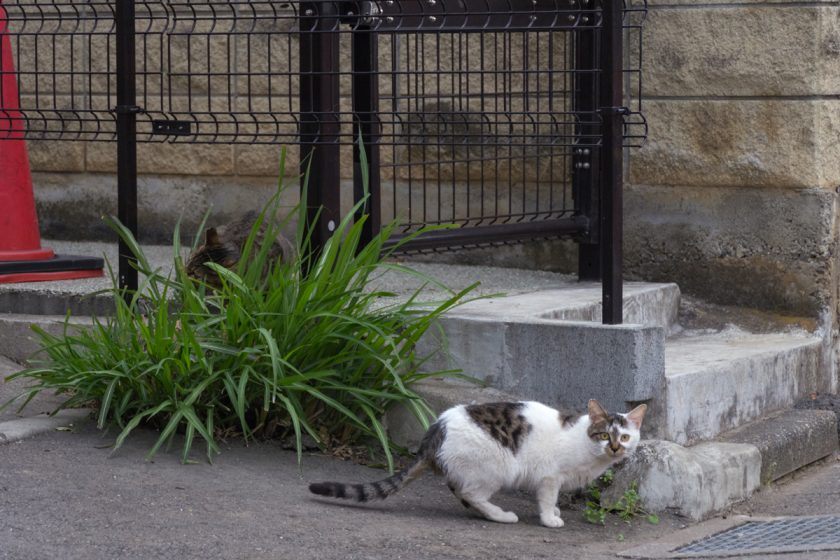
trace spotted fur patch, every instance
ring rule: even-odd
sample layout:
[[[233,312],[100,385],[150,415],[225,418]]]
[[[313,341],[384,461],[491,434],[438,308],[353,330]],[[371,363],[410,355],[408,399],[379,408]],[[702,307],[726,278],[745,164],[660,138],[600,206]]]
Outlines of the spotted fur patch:
[[[517,402],[501,402],[467,406],[466,410],[472,420],[502,446],[509,449],[515,454],[520,448],[524,439],[531,430],[531,425],[527,422],[522,413],[525,403]]]

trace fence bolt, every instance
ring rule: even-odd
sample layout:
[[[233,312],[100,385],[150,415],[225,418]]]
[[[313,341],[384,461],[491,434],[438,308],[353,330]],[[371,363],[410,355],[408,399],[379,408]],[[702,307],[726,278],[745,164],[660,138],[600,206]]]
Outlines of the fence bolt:
[[[308,9],[303,13],[307,16],[312,16],[314,12],[310,9]]]
[[[428,18],[431,22],[435,22],[437,21],[437,17],[435,16],[429,16],[429,18]]]
[[[590,167],[590,163],[586,162],[578,162],[575,164],[575,168],[580,169],[589,169]]]
[[[576,17],[576,16],[570,14],[568,17],[568,20],[571,21],[575,21]]]
[[[394,21],[394,18],[391,16],[386,16],[386,21],[389,22],[389,23]]]
[[[582,22],[584,23],[588,23],[589,21],[589,17],[587,16],[583,16],[582,18]]]

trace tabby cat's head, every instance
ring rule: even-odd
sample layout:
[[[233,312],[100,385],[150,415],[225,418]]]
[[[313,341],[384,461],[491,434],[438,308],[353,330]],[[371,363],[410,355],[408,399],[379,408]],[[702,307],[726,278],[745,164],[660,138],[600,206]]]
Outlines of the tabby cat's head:
[[[240,257],[240,252],[237,244],[223,239],[215,228],[208,228],[205,233],[203,241],[189,256],[185,266],[187,275],[217,288],[221,286],[221,282],[217,273],[207,266],[208,261],[230,269],[236,265]]]
[[[640,440],[640,430],[647,406],[643,403],[626,414],[608,412],[594,399],[588,402],[588,411],[590,422],[588,429],[588,435],[597,453],[601,453],[616,461],[633,452]]]

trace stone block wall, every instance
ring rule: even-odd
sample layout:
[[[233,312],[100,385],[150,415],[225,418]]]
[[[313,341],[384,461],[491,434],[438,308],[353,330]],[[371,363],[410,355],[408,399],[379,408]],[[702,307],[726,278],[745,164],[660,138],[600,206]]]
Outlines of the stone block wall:
[[[836,293],[836,190],[840,185],[840,101],[836,96],[840,82],[840,5],[826,1],[781,2],[748,0],[698,3],[682,0],[650,0],[644,38],[643,106],[650,127],[647,145],[630,153],[626,190],[626,264],[630,276],[677,282],[685,292],[728,304],[762,307],[786,314],[816,316],[833,305]]]

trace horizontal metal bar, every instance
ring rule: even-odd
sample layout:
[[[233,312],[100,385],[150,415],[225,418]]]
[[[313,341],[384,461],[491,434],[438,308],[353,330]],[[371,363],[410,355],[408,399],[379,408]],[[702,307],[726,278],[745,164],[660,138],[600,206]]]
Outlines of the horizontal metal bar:
[[[391,1],[361,2],[376,7],[360,17],[356,2],[345,2],[345,15],[355,15],[357,21],[362,21],[377,32],[463,32],[549,30],[568,30],[598,27],[601,23],[600,9],[591,7],[592,3],[579,0],[463,0]],[[344,21],[352,25],[353,21],[345,17]]]
[[[405,244],[401,251],[417,251],[448,247],[483,245],[495,243],[571,235],[585,232],[589,226],[589,220],[583,216],[575,216],[567,219],[555,220],[546,220],[508,224],[437,230],[428,232]],[[392,247],[406,238],[409,234],[395,234],[385,243],[385,247]]]

